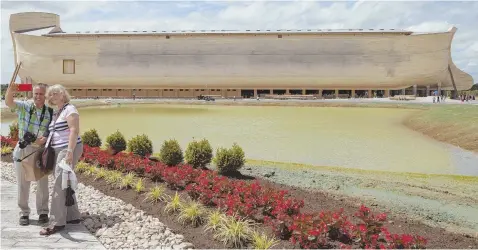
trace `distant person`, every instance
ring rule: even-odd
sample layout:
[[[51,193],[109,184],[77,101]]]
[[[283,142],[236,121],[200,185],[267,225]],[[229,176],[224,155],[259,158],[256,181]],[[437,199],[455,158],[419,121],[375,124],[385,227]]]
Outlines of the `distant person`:
[[[47,90],[47,85],[40,83],[33,87],[33,100],[23,101],[14,101],[13,97],[17,90],[18,84],[10,84],[6,92],[6,97],[5,104],[17,113],[18,117],[18,132],[19,140],[13,152],[14,164],[16,170],[18,194],[17,203],[20,209],[20,215],[19,224],[23,226],[29,225],[29,220],[30,210],[29,205],[30,181],[26,181],[25,168],[35,168],[35,154],[31,155],[30,154],[41,149],[46,142],[48,133],[48,127],[52,118],[53,110],[45,105],[45,94]],[[49,206],[48,174],[37,180],[36,204],[37,214],[39,214],[38,223],[43,224],[48,222]]]
[[[49,127],[50,135],[49,139],[52,147],[55,153],[55,166],[53,171],[54,177],[54,183],[51,206],[51,222],[48,228],[44,228],[40,231],[40,235],[51,235],[65,228],[67,223],[74,223],[76,224],[80,222],[81,215],[78,209],[77,199],[74,193],[71,198],[75,203],[70,206],[66,206],[67,194],[66,189],[63,189],[63,175],[64,171],[68,172],[68,176],[75,177],[74,173],[69,172],[62,168],[60,164],[64,160],[70,167],[73,170],[83,152],[83,144],[80,136],[79,119],[79,114],[75,106],[70,103],[70,96],[66,89],[60,85],[54,85],[49,88],[47,92],[48,104],[57,107],[57,111],[53,118],[53,120]]]

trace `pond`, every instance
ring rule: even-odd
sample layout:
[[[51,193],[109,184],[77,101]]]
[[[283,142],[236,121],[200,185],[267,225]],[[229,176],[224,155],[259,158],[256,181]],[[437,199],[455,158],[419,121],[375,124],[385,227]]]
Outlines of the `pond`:
[[[203,105],[151,105],[143,104],[117,106],[80,108],[81,118],[80,122],[82,132],[95,127],[103,140],[110,134],[117,130],[123,133],[127,139],[142,133],[147,134],[153,142],[154,150],[158,152],[163,141],[172,138],[177,139],[184,149],[192,139],[207,138],[215,149],[219,147],[230,147],[235,141],[244,149],[247,158],[274,161],[377,170],[447,174],[455,174],[478,175],[478,168],[474,162],[478,159],[477,154],[435,141],[403,126],[400,121],[416,110],[377,108],[299,107],[266,107]],[[2,134],[9,130],[4,120],[2,124]]]

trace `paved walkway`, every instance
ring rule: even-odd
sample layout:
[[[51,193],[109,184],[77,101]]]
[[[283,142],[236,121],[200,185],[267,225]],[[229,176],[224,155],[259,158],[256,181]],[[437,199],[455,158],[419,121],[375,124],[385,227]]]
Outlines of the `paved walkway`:
[[[17,203],[17,185],[2,179],[1,184],[1,249],[79,249],[105,249],[103,245],[81,224],[73,225],[67,225],[65,230],[48,237],[38,235],[42,227],[37,224],[38,215],[36,214],[35,201],[35,196],[30,194],[30,207],[32,211],[30,218],[30,226],[20,226],[18,223],[19,217]]]

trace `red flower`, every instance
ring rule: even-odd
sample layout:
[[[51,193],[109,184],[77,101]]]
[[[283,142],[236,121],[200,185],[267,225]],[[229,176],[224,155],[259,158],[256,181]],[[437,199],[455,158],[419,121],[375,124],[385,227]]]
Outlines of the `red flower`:
[[[388,219],[385,213],[374,215],[368,207],[362,205],[355,215],[362,221],[358,224],[351,223],[344,214],[342,209],[334,212],[326,211],[310,214],[304,214],[300,212],[304,205],[304,201],[288,197],[288,191],[262,187],[258,181],[250,182],[233,180],[220,175],[215,171],[195,169],[188,165],[183,165],[170,167],[130,153],[119,153],[113,156],[106,151],[99,148],[92,148],[85,145],[81,160],[101,167],[115,169],[126,172],[133,171],[141,174],[145,173],[154,181],[165,181],[171,189],[181,190],[185,189],[190,197],[208,206],[216,206],[225,210],[227,214],[256,219],[258,222],[262,215],[264,223],[271,226],[275,234],[282,239],[287,239],[303,248],[319,248],[326,247],[329,239],[336,240],[345,236],[356,242],[363,248],[426,248],[427,240],[420,236],[390,234],[382,223]],[[14,142],[6,137],[1,137],[2,145]],[[351,246],[341,244],[340,248],[350,248]]]
[[[387,215],[384,213],[382,213],[378,215],[377,218],[379,221],[386,221],[387,219]]]

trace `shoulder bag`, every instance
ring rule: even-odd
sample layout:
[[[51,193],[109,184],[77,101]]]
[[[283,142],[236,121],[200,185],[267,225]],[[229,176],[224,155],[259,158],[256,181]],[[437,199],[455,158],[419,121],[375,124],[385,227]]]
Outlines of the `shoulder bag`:
[[[65,109],[68,104],[65,104],[61,110],[59,110],[54,122],[53,126],[53,130],[50,132],[49,137],[43,150],[40,161],[40,169],[45,173],[49,173],[54,170],[55,162],[55,151],[53,147],[51,145],[52,140],[56,127],[55,127],[57,119],[58,119],[61,114],[61,112]]]

